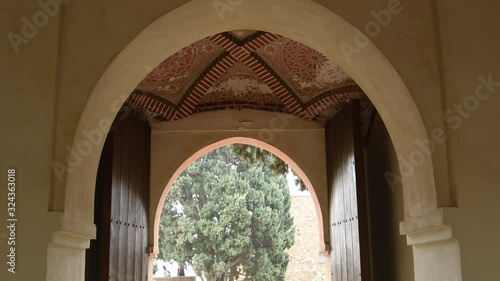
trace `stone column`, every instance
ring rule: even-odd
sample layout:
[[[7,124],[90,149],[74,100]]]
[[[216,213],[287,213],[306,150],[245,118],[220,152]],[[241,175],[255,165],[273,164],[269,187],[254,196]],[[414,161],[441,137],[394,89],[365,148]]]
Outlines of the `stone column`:
[[[90,238],[81,237],[68,232],[59,231],[54,233],[52,242],[48,245],[47,260],[47,276],[46,280],[51,281],[66,281],[70,280],[79,281],[84,281],[85,277],[85,259],[86,249],[88,249],[90,245]]]
[[[458,239],[453,238],[451,226],[445,225],[433,227],[409,233],[407,233],[407,243],[413,247],[414,263],[415,277],[415,281],[462,281],[461,263],[459,243]]]
[[[90,246],[90,240],[95,238],[95,225],[74,222],[69,220],[63,216],[61,222],[61,230],[53,233],[52,242],[48,244],[47,259],[47,266],[46,281],[85,281],[85,257],[86,251]]]

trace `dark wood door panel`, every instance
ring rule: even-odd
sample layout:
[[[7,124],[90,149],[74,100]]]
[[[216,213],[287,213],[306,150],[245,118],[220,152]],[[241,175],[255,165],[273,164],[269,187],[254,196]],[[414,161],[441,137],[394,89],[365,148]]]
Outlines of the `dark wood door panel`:
[[[147,280],[147,234],[148,224],[150,160],[150,127],[141,121],[133,115],[123,120],[116,119],[109,134],[101,157],[108,155],[108,169],[99,169],[98,181],[100,185],[106,185],[106,193],[99,196],[102,208],[99,212],[101,224],[98,228],[100,250],[99,263],[101,267],[99,274],[99,280],[113,280],[117,281],[134,280]],[[96,280],[94,276],[91,280]]]

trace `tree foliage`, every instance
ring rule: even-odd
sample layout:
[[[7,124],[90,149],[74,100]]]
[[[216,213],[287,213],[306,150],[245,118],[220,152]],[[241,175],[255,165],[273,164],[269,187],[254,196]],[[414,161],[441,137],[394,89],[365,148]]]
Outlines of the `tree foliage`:
[[[299,188],[300,191],[306,191],[307,187],[300,177],[291,169],[287,163],[275,155],[268,151],[261,148],[249,145],[243,144],[237,144],[232,146],[233,151],[239,156],[253,164],[257,162],[266,163],[273,172],[278,175],[286,175],[290,169],[292,171],[295,179],[295,183]]]
[[[274,159],[265,155],[261,161],[251,162],[236,154],[234,146],[221,148],[208,153],[190,165],[178,178],[170,191],[163,209],[160,227],[160,257],[164,260],[174,260],[180,264],[190,264],[198,275],[209,281],[231,281],[244,277],[244,280],[284,280],[289,258],[285,250],[291,247],[294,242],[293,219],[290,212],[291,199],[285,178],[282,174],[276,174],[268,167]]]

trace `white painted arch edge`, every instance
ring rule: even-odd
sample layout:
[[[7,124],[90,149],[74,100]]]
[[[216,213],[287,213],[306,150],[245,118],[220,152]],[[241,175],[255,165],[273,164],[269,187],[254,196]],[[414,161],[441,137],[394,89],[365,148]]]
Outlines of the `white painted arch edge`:
[[[398,157],[404,157],[417,149],[414,140],[427,138],[425,127],[411,95],[393,66],[372,43],[367,46],[349,62],[338,47],[341,42],[352,43],[357,33],[354,27],[331,11],[309,0],[262,0],[244,1],[221,18],[214,7],[212,1],[194,0],[161,17],[143,30],[112,62],[95,87],[81,116],[73,142],[74,147],[85,138],[84,132],[99,127],[102,120],[113,120],[120,105],[149,71],[166,58],[185,46],[213,34],[225,31],[239,29],[251,29],[272,32],[291,38],[317,50],[343,68],[362,88],[377,108],[392,138]],[[64,215],[62,229],[93,237],[93,206],[96,174],[102,148],[102,144],[89,154],[73,172],[68,174],[66,189]],[[430,158],[411,175],[403,179],[405,190],[405,217],[409,218],[422,216],[437,208],[432,162]],[[296,21],[299,16],[302,20]]]

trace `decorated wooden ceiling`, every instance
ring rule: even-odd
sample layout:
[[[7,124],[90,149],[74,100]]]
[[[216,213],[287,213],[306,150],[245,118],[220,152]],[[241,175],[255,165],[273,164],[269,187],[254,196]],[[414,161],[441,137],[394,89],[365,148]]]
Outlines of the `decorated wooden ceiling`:
[[[147,113],[149,119],[155,121],[175,121],[200,112],[227,109],[238,109],[242,108],[264,110],[293,114],[309,120],[326,120],[350,99],[360,99],[367,100],[361,89],[343,70],[318,52],[296,41],[271,33],[249,30],[237,30],[214,35],[187,46],[165,60],[147,75],[128,99],[128,103]]]

